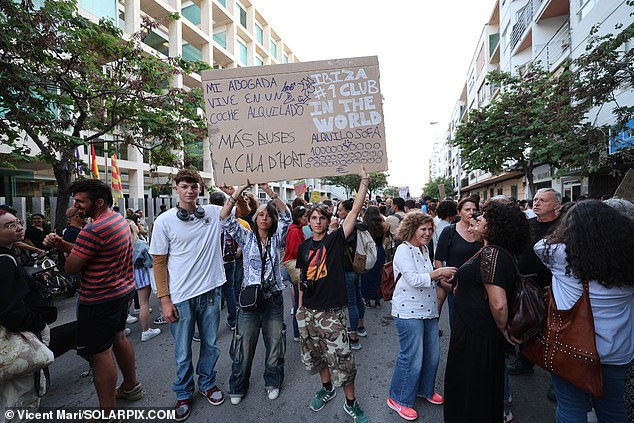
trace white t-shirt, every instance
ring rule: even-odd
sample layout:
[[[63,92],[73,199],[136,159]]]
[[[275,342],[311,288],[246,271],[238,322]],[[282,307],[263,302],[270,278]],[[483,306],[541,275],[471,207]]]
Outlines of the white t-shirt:
[[[189,221],[182,221],[176,215],[177,209],[173,208],[159,215],[155,222],[149,252],[153,255],[168,255],[168,279],[171,301],[175,304],[195,297],[222,285],[226,281],[221,248],[221,238],[222,230],[220,216],[221,207],[214,205],[204,205],[205,217],[198,219],[192,215]]]

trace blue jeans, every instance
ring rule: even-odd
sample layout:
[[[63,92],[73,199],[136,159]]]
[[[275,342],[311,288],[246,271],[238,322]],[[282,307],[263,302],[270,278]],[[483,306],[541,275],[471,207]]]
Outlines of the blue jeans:
[[[599,423],[628,423],[624,403],[624,383],[625,375],[628,365],[602,365],[604,394],[602,398],[592,397],[568,382],[551,373],[553,387],[557,398],[556,417],[556,423],[587,423],[587,410],[588,400],[591,399]]]
[[[293,293],[294,300],[293,303],[294,305],[292,309],[292,316],[293,334],[294,338],[299,338],[299,330],[296,317],[295,315],[297,311],[299,298],[299,287],[294,285],[290,275],[284,266],[281,266],[280,269],[283,280],[287,281],[289,286],[290,286]]]
[[[426,398],[432,397],[434,393],[436,375],[440,354],[440,345],[438,329],[438,318],[430,319],[403,319],[396,317],[395,322],[400,344],[400,350],[398,354],[390,386],[389,394],[391,399],[399,404],[410,408],[414,406],[417,395]]]
[[[199,390],[205,392],[216,385],[216,375],[215,366],[220,354],[220,350],[215,343],[219,324],[221,295],[220,289],[214,289],[191,299],[175,304],[180,319],[170,325],[170,330],[173,337],[176,363],[176,373],[177,379],[173,384],[173,390],[176,394],[177,400],[187,399],[192,397],[194,390],[194,371],[192,363],[192,339],[194,332],[194,326],[197,325],[201,340],[199,358],[196,369]]]
[[[242,397],[248,392],[252,363],[261,330],[266,352],[264,378],[266,388],[280,388],[284,378],[284,357],[286,348],[285,329],[283,321],[284,314],[283,297],[280,292],[264,302],[257,311],[249,312],[242,310],[238,310],[236,326],[230,349],[230,354],[233,361],[231,374],[229,382],[229,392],[232,397]]]
[[[227,322],[231,327],[235,327],[236,313],[236,299],[234,289],[235,261],[224,263],[225,274],[226,276],[226,282],[222,286],[222,295],[226,302],[228,315],[227,318]]]
[[[243,263],[243,258],[241,257],[234,260],[234,282],[233,286],[234,292],[234,296],[236,303],[236,309],[238,308],[238,304],[239,296],[242,286],[243,278],[244,274]]]
[[[349,318],[349,332],[357,333],[359,320],[364,318],[365,307],[360,290],[360,275],[355,272],[345,272],[346,287],[348,298],[348,305],[347,303]]]

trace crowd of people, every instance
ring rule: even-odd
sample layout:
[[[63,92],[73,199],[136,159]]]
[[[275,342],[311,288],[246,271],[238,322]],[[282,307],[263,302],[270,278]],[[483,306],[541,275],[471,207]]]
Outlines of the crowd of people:
[[[634,245],[634,204],[620,198],[603,201],[588,199],[564,205],[560,194],[552,188],[539,189],[531,200],[521,202],[501,195],[482,202],[476,195],[455,200],[385,198],[367,199],[368,176],[363,168],[356,198],[335,203],[328,199],[313,205],[300,198],[286,205],[266,182],[258,186],[270,200],[262,203],[248,190],[250,183],[210,193],[209,204],[199,204],[204,185],[196,171],[183,169],[173,178],[178,206],[163,209],[149,228],[141,210],[113,211],[111,189],[98,180],[78,180],[71,187],[75,204],[66,213],[70,224],[61,236],[44,229],[45,216],[34,215],[27,231],[9,206],[0,207],[0,271],[8,278],[0,286],[0,325],[12,332],[34,332],[47,344],[50,338],[47,325],[56,320],[56,309],[39,296],[32,280],[21,270],[14,247],[30,248],[37,253],[52,248],[65,253],[65,271],[80,285],[76,323],[77,353],[90,363],[100,408],[116,409],[118,399],[141,400],[145,389],[137,377],[134,348],[127,337],[126,325],[139,318],[144,343],[162,332],[150,326],[150,298],[153,290],[160,304],[161,315],[154,324],[168,323],[174,346],[174,409],[177,422],[189,418],[196,392],[217,407],[228,397],[234,406],[248,399],[253,359],[261,335],[265,350],[264,382],[268,400],[275,401],[283,393],[287,334],[283,289],[291,288],[292,340],[299,343],[301,361],[309,374],[319,374],[321,385],[307,407],[318,413],[343,389],[343,409],[357,423],[370,421],[357,398],[355,352],[366,335],[365,308],[384,307],[379,291],[383,263],[392,260],[396,284],[390,305],[399,349],[385,403],[406,421],[418,419],[417,398],[443,407],[445,422],[513,422],[509,375],[533,372],[533,364],[521,355],[522,343],[508,332],[509,307],[518,273],[531,274],[543,290],[550,289],[559,310],[570,309],[588,289],[603,380],[603,396],[592,396],[553,372],[549,395],[557,399],[556,422],[585,422],[589,404],[601,423],[623,423],[634,419],[634,267],[626,252]],[[0,387],[0,406],[38,408],[38,390],[30,374],[17,377]],[[223,302],[227,307],[226,323],[233,333],[230,349],[231,373],[226,394],[218,387],[216,365],[221,355],[217,341]],[[355,252],[367,233],[376,247],[376,262],[359,271]],[[450,324],[449,353],[441,358],[439,320],[445,301]],[[437,392],[436,373],[442,360],[446,361],[443,391]],[[191,355],[193,341],[201,342],[198,360]],[[517,360],[507,366],[506,357],[517,352]],[[117,365],[124,378],[117,386]]]

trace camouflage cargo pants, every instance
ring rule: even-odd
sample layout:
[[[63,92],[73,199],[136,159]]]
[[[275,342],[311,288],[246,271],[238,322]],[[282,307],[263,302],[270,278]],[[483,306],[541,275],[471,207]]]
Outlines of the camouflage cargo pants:
[[[356,367],[354,357],[350,348],[345,312],[343,308],[332,311],[322,311],[301,307],[296,313],[300,336],[300,344],[301,358],[309,373],[313,374],[318,373],[325,368],[329,369],[331,376],[331,381],[334,386],[341,386],[353,382],[356,376]]]

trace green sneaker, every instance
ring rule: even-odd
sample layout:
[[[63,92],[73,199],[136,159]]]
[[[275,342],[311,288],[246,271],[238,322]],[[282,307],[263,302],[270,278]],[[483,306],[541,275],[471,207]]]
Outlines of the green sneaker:
[[[346,412],[353,418],[355,423],[369,423],[369,420],[362,409],[356,399],[353,406],[348,406],[345,401],[343,407]]]
[[[321,410],[325,405],[325,404],[336,396],[336,391],[334,387],[331,391],[329,391],[322,387],[316,394],[312,400],[310,404],[310,409],[316,412]]]

